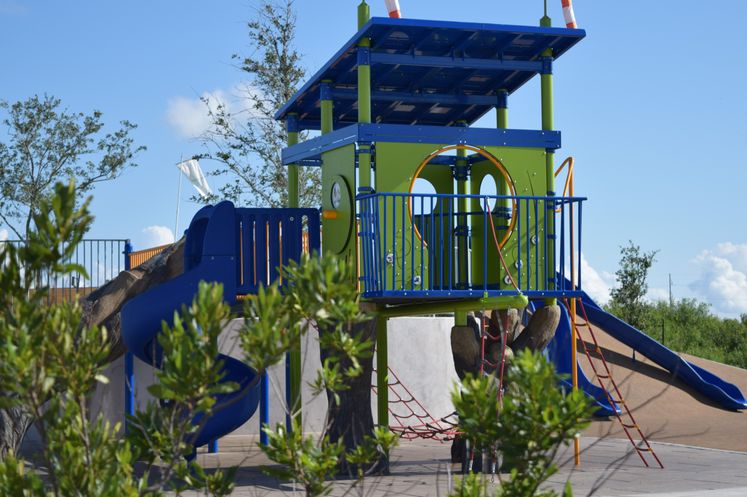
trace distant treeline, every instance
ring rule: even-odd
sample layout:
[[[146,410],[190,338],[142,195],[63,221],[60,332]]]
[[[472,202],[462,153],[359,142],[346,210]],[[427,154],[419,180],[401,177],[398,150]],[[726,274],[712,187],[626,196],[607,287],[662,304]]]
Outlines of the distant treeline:
[[[643,320],[645,324],[643,331],[672,350],[747,369],[747,314],[742,314],[739,319],[731,319],[721,318],[712,314],[708,304],[691,299],[685,299],[674,302],[671,307],[667,301],[644,305]],[[618,316],[625,314],[613,303],[606,307],[608,311]]]

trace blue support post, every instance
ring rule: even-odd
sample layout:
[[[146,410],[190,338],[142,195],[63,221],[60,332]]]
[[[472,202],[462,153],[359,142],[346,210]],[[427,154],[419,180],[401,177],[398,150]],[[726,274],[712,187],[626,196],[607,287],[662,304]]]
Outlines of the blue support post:
[[[208,444],[208,452],[211,453],[217,453],[218,451],[218,441],[217,439],[212,441]]]

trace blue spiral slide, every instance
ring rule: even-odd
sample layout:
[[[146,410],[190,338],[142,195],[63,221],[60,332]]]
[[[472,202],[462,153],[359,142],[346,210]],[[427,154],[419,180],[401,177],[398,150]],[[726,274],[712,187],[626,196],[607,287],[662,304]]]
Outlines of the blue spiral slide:
[[[200,210],[190,224],[185,245],[185,266],[184,273],[130,300],[121,310],[121,328],[123,340],[129,351],[142,361],[160,367],[162,352],[156,338],[161,331],[162,322],[173,323],[174,313],[186,305],[190,305],[197,291],[200,281],[217,282],[224,284],[224,298],[229,304],[235,302],[237,286],[237,258],[239,243],[237,234],[235,209],[228,201]],[[239,389],[233,393],[220,396],[216,405],[217,409],[197,435],[193,443],[195,447],[202,446],[236,429],[253,416],[258,407],[260,385],[255,371],[240,361],[222,354],[225,376],[222,381],[239,383]]]
[[[671,373],[676,378],[724,409],[735,410],[747,409],[747,400],[737,386],[686,360],[646,334],[605,311],[590,298],[586,293],[582,293],[583,307],[590,322],[601,330],[649,359],[653,362]],[[554,362],[559,373],[566,375],[571,374],[571,326],[569,317],[565,308],[561,306],[562,312],[561,321],[555,337],[546,349],[549,358]],[[597,402],[600,408],[598,415],[612,415],[613,411],[602,389],[592,383],[585,374],[579,362],[579,387]],[[585,319],[580,306],[577,312],[578,317]],[[566,386],[571,384],[565,380]]]
[[[298,261],[305,250],[311,253],[320,251],[320,215],[318,209],[300,208],[235,208],[231,202],[221,202],[216,205],[202,208],[193,219],[186,234],[183,274],[147,291],[128,302],[121,311],[121,329],[124,342],[130,352],[142,361],[160,367],[162,352],[156,338],[162,327],[162,322],[172,323],[174,315],[185,305],[190,305],[201,281],[222,283],[224,290],[224,300],[230,305],[235,304],[237,295],[256,294],[259,287],[277,281],[280,275],[279,268],[293,260]],[[259,380],[255,371],[240,361],[221,354],[225,376],[222,381],[238,383],[239,387],[234,393],[218,396],[214,414],[206,422],[193,441],[195,447],[202,446],[235,430],[252,417],[260,405],[260,423],[269,423],[269,391],[267,379]],[[261,434],[261,440],[266,443],[266,435]]]

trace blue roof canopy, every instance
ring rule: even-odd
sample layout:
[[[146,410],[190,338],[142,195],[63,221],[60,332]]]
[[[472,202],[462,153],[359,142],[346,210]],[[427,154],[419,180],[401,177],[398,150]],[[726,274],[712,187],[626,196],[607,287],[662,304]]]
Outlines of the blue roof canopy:
[[[461,120],[471,124],[498,104],[498,89],[512,93],[537,74],[550,71],[551,67],[543,60],[542,53],[550,47],[556,59],[584,37],[586,31],[578,29],[553,28],[407,19],[373,18],[345,44],[276,114],[276,119],[284,119],[291,113],[296,113],[300,129],[319,129],[321,115],[320,100],[322,82],[328,80],[330,94],[335,103],[334,110],[335,126],[357,123],[357,65],[360,56],[371,64],[372,123],[450,126]],[[371,51],[359,53],[357,46],[365,38],[371,39]]]

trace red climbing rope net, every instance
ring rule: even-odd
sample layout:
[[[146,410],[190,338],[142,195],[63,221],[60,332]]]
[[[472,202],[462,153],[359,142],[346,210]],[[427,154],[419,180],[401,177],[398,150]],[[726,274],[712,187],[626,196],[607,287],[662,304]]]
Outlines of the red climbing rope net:
[[[408,440],[421,439],[432,439],[444,442],[452,440],[457,434],[457,424],[455,412],[438,419],[431,415],[402,382],[392,369],[388,367],[388,376],[390,380],[387,385],[390,393],[389,410],[396,424],[389,427],[392,431],[399,434],[401,438]],[[378,386],[374,385],[372,390],[376,393]]]

